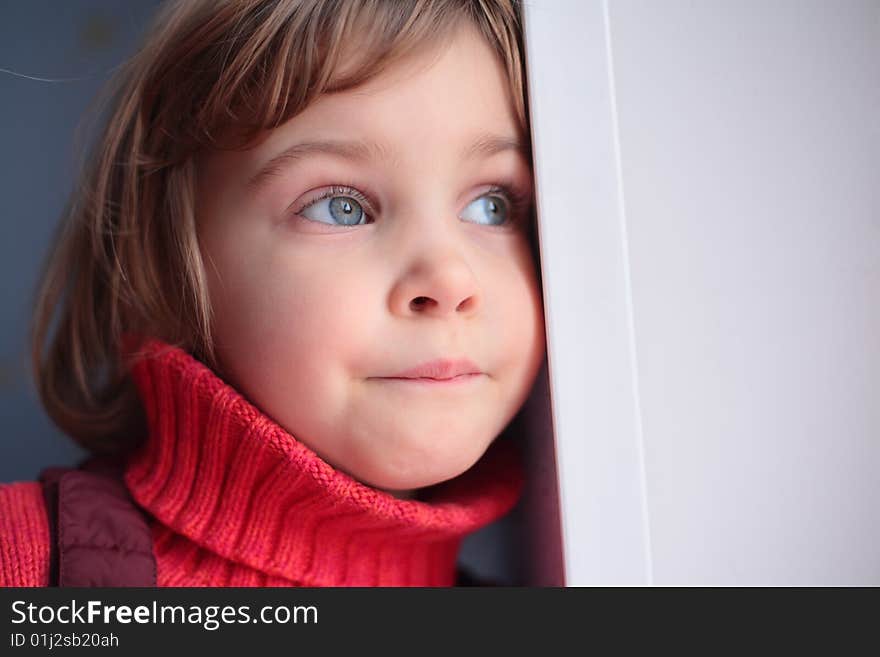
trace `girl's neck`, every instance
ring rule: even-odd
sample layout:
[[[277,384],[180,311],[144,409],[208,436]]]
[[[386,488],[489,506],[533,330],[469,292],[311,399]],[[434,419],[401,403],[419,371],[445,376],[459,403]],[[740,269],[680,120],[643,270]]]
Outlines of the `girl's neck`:
[[[416,499],[418,491],[416,490],[401,490],[397,491],[391,490],[380,489],[398,499],[405,500]]]

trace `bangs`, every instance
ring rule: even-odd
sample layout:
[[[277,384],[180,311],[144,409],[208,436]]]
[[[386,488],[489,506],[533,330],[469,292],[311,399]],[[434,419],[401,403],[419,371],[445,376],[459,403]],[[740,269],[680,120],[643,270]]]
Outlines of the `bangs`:
[[[482,3],[457,0],[407,1],[342,1],[310,0],[301,2],[230,3],[205,20],[195,21],[190,33],[177,41],[181,47],[168,49],[167,55],[148,78],[155,81],[144,98],[156,104],[147,113],[155,118],[153,125],[161,127],[149,152],[160,166],[177,164],[202,148],[245,148],[253,144],[263,132],[279,126],[305,109],[318,95],[348,90],[363,84],[398,61],[426,51],[438,50],[464,21],[474,24],[491,44],[506,67],[520,125],[526,126],[521,65],[516,35],[510,28],[517,17],[511,6],[493,5],[496,17]]]

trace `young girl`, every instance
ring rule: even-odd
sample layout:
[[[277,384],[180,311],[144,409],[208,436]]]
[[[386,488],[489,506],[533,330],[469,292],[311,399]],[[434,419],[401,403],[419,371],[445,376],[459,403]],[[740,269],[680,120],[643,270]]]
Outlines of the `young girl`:
[[[145,44],[118,76],[111,113],[46,268],[35,316],[32,354],[39,393],[54,422],[102,459],[83,470],[0,487],[0,585],[140,584],[129,575],[140,568],[158,586],[228,586],[453,585],[461,538],[507,513],[520,497],[522,472],[513,443],[501,437],[527,398],[544,355],[544,330],[536,249],[520,20],[515,0],[267,0],[223,3],[187,0],[165,6]]]

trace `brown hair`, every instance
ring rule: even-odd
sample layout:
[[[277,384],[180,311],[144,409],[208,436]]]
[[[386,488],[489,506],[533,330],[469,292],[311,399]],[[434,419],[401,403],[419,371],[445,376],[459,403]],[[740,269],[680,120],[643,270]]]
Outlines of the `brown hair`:
[[[248,147],[264,131],[280,125],[306,108],[320,94],[354,88],[410,53],[441,44],[463,19],[474,24],[504,62],[517,117],[528,142],[519,0],[181,0],[164,6],[140,50],[123,65],[106,89],[109,113],[46,261],[36,299],[31,338],[32,366],[40,398],[54,422],[82,445],[98,453],[128,449],[142,437],[143,415],[119,347],[125,333],[149,334],[186,349],[213,367],[216,363],[211,335],[211,310],[195,226],[194,197],[195,156],[204,149]],[[341,54],[356,36],[357,60],[340,78]]]

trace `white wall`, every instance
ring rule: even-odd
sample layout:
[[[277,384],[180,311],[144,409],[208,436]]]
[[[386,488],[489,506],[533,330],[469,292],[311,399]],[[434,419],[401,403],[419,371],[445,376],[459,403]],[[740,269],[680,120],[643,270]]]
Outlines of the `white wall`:
[[[880,346],[880,3],[874,1],[670,2],[527,0],[526,33],[548,330],[552,407],[556,433],[567,584],[880,584]]]

